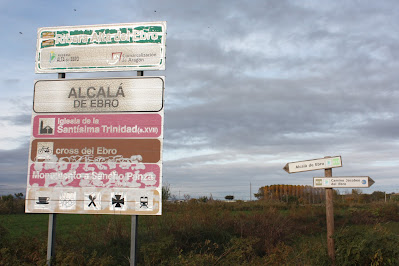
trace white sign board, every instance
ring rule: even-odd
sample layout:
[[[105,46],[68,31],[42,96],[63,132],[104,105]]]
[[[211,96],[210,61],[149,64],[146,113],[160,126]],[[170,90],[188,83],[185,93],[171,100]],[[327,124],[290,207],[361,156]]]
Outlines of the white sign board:
[[[304,161],[295,162],[287,163],[283,169],[287,172],[289,173],[293,173],[300,172],[318,170],[325,169],[338,167],[342,167],[342,163],[341,156],[335,156],[333,157],[316,159]]]
[[[374,184],[374,180],[367,176],[343,176],[339,177],[314,177],[314,187],[323,188],[367,188]]]
[[[83,72],[114,71],[165,70],[165,52],[166,22],[148,22],[146,23],[114,24],[79,26],[47,27],[38,29],[36,58],[35,73]]]
[[[33,108],[36,113],[82,113],[105,112],[139,112],[160,111],[163,106],[164,77],[137,77],[133,78],[73,79],[45,80],[35,81],[34,104]]]

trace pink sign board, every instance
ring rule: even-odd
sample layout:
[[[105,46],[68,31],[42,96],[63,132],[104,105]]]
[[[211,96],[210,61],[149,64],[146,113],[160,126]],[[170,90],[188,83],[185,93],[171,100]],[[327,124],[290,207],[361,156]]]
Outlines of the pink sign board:
[[[121,164],[105,163],[95,164],[73,163],[58,163],[49,162],[45,163],[31,163],[28,179],[30,187],[50,187],[97,188],[138,188],[142,189],[149,188],[158,188],[160,184],[160,166],[157,164],[147,164],[141,163],[133,164]]]
[[[150,113],[148,114],[98,114],[60,115],[56,114],[52,115],[35,115],[33,121],[33,137],[38,138],[159,138],[162,134],[163,117],[160,114]]]

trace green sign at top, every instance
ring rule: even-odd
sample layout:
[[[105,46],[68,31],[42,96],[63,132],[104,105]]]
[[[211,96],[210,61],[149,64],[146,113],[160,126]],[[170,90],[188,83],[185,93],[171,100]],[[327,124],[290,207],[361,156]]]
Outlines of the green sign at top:
[[[40,28],[38,31],[38,37],[36,61],[36,73],[73,72],[79,72],[141,70],[165,70],[165,52],[166,22],[150,22],[148,23],[119,24],[61,27],[52,27]]]
[[[141,26],[142,27],[130,28],[108,29],[88,30],[54,31],[56,32],[46,31],[41,33],[41,37],[43,40],[41,43],[41,48],[48,47],[56,47],[74,45],[108,44],[129,43],[162,43],[163,34],[162,33],[162,26],[149,26],[145,27]],[[45,38],[50,35],[53,38]]]

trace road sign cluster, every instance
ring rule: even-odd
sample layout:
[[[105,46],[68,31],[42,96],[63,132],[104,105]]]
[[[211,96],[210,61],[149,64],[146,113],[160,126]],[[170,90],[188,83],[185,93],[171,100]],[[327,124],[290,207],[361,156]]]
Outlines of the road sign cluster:
[[[136,215],[137,214],[161,215],[163,126],[164,76],[140,77],[129,78],[66,79],[50,80],[35,81],[32,120],[32,127],[27,184],[26,205],[26,212],[41,213],[83,213]],[[166,22],[113,25],[103,25],[39,29],[36,66],[36,73],[139,70],[161,70],[165,68],[165,46]]]

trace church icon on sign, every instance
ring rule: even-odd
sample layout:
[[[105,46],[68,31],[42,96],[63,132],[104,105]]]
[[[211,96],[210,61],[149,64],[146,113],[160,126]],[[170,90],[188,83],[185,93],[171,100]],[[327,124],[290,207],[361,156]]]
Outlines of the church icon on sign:
[[[43,118],[39,119],[39,135],[54,135],[55,122],[55,118]]]

